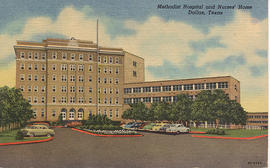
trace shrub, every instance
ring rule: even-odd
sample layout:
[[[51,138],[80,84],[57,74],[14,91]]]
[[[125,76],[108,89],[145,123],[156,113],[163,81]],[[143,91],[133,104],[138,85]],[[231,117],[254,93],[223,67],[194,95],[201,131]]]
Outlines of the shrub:
[[[15,140],[23,140],[25,135],[26,134],[22,131],[21,130],[17,131],[17,133],[15,138],[17,139]]]
[[[221,135],[225,135],[225,130],[223,130],[216,128],[218,129],[212,129],[207,131],[206,133],[209,134],[214,134]]]
[[[95,128],[93,129],[100,130],[102,129],[102,125],[95,125]]]

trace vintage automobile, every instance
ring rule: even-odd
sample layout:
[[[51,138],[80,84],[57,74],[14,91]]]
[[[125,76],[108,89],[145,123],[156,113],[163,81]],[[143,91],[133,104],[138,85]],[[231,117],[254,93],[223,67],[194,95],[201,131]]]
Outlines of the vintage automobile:
[[[152,130],[152,127],[155,126],[155,123],[151,123],[147,124],[141,129],[146,130]]]
[[[170,124],[170,125],[166,130],[166,132],[170,133],[174,132],[172,133],[179,133],[177,134],[182,133],[187,133],[191,130],[190,129],[186,127],[182,124]]]
[[[55,134],[54,130],[48,128],[48,126],[44,125],[30,125],[32,126],[28,126],[24,128],[21,130],[25,135],[26,136],[34,137],[37,136],[45,136],[50,137],[55,135]]]
[[[129,129],[134,128],[134,127],[136,123],[134,122],[130,122],[124,125],[124,127],[125,129]]]
[[[160,127],[161,128],[168,123],[156,123],[156,125],[152,127],[152,130],[155,131],[160,131]]]

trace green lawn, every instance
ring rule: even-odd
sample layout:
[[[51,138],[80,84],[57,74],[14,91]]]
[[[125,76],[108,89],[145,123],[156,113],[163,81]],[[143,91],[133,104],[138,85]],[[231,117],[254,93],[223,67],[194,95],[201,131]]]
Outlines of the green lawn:
[[[18,142],[22,141],[26,141],[41,140],[49,138],[47,137],[25,137],[24,140],[16,140],[15,137],[18,130],[12,130],[12,131],[1,133],[0,134],[0,143]]]
[[[233,137],[251,137],[263,135],[268,134],[268,130],[254,130],[238,129],[232,130],[228,129],[224,129],[226,134],[227,135],[220,135],[210,134],[206,134],[204,135],[211,136],[216,136]],[[191,131],[201,131],[205,132],[210,129],[212,128],[191,128]]]

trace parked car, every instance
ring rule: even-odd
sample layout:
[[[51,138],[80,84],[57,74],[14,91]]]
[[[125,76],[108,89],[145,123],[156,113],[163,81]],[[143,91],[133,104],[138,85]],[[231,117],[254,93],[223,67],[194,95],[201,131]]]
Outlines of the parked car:
[[[166,129],[170,127],[171,124],[166,124],[160,128],[161,133],[162,132],[166,132]]]
[[[140,122],[136,122],[138,123],[135,123],[134,128],[138,129],[140,127],[142,127],[140,126],[144,123]]]
[[[156,125],[152,127],[152,130],[155,131],[160,131],[160,128],[167,124],[168,123],[157,123]]]
[[[130,122],[124,125],[125,130],[126,129],[129,129],[134,127],[136,123],[134,122]]]
[[[152,127],[155,126],[155,123],[150,123],[146,125],[142,128],[145,130],[152,130]]]
[[[30,125],[32,126],[28,126],[22,129],[21,131],[24,132],[25,136],[35,137],[36,136],[46,136],[50,137],[55,135],[55,134],[54,130],[48,128],[48,126],[44,125]]]
[[[180,133],[187,133],[191,130],[190,129],[186,127],[182,124],[171,124],[166,130],[166,132],[170,133],[168,132],[174,132],[179,134]]]

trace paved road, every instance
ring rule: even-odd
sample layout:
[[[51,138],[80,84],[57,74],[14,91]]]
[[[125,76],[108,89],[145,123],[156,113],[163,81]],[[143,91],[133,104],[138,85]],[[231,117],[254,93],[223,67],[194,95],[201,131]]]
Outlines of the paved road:
[[[126,137],[122,138],[114,137],[96,137],[78,132],[65,128],[56,128],[56,135],[54,141],[36,144],[8,146],[0,146],[0,168],[186,168],[237,168],[241,167],[246,168],[256,166],[256,161],[260,168],[266,166],[267,156],[267,138],[263,138],[254,140],[233,140],[211,139],[193,138],[189,135],[168,135],[145,133],[143,137]]]

